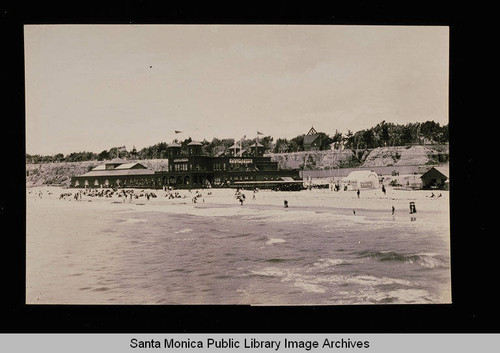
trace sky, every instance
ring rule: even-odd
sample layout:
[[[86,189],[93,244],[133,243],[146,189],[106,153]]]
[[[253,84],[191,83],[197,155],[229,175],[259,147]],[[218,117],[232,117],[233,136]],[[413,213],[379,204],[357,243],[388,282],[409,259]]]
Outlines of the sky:
[[[25,55],[26,153],[48,155],[85,151],[97,153],[118,146],[141,149],[162,142],[171,142],[174,138],[199,140],[216,138],[255,138],[258,131],[276,138],[291,138],[308,132],[311,127],[331,135],[338,131],[344,134],[370,128],[383,121],[404,124],[432,120],[443,125],[448,123],[449,28],[445,26],[350,26],[328,25],[26,25],[24,29]]]

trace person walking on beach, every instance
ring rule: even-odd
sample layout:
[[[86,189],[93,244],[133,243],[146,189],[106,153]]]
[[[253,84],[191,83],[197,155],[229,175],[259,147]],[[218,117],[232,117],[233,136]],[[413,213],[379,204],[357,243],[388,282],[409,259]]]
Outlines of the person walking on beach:
[[[393,205],[392,207],[392,214],[393,216],[395,212],[395,208]]]
[[[288,201],[286,200],[284,200],[284,207],[287,208],[288,208]]]
[[[386,190],[384,185],[382,185],[382,191],[384,194],[385,196],[386,194]]]
[[[360,195],[360,189],[358,189],[357,192],[357,196],[359,199]]]

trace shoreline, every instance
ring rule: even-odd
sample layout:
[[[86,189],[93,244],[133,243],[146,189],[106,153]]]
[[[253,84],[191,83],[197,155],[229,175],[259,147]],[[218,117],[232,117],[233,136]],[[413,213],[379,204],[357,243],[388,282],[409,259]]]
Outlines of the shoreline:
[[[396,190],[389,188],[385,196],[380,189],[362,190],[359,199],[354,191],[332,191],[323,189],[296,191],[279,191],[261,190],[255,193],[249,190],[242,191],[246,196],[242,206],[236,198],[233,189],[205,189],[181,190],[177,191],[181,198],[168,199],[166,190],[146,191],[157,195],[148,199],[144,196],[123,201],[123,196],[119,197],[115,194],[111,197],[101,197],[84,195],[84,189],[68,189],[47,186],[27,188],[27,200],[36,203],[50,200],[57,203],[53,206],[48,207],[88,205],[96,209],[101,208],[142,212],[161,212],[177,214],[182,213],[204,216],[237,216],[242,213],[262,214],[271,213],[276,217],[299,212],[314,215],[334,215],[351,216],[374,221],[403,219],[408,221],[419,220],[425,220],[425,222],[449,224],[449,191],[434,191],[435,197],[431,198],[433,191],[417,190]],[[417,213],[409,214],[409,202],[415,202],[417,209]],[[124,190],[133,190],[135,195],[145,194],[145,189],[133,189],[120,189],[119,194]],[[72,196],[76,193],[82,193],[82,198],[76,201]],[[58,199],[62,193],[72,194],[65,199]],[[284,200],[288,201],[288,208],[284,208]],[[200,196],[193,201],[198,192]],[[391,207],[395,207],[394,216]],[[42,196],[38,196],[41,190]],[[31,207],[35,205],[26,204]]]

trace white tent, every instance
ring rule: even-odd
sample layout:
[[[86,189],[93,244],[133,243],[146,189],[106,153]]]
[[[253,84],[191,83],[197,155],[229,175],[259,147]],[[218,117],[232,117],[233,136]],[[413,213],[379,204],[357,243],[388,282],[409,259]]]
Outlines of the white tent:
[[[346,177],[341,180],[342,186],[347,186],[348,190],[367,189],[374,189],[379,187],[379,181],[377,173],[367,170],[362,170],[360,171],[353,171]]]

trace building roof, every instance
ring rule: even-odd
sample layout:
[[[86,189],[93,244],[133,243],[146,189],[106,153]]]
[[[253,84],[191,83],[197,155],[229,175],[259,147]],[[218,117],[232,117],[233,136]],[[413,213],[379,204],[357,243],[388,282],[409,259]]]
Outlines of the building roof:
[[[421,176],[420,178],[424,179],[427,178],[433,178],[440,177],[438,178],[448,179],[449,177],[447,168],[439,167],[432,167]]]
[[[352,171],[349,175],[342,179],[345,180],[363,180],[368,178],[374,176],[378,179],[378,177],[377,173],[374,172],[369,170],[361,170],[357,171]]]
[[[196,145],[198,146],[202,146],[202,143],[193,140],[193,142],[192,140],[189,144],[188,142],[188,146],[192,146]]]
[[[176,147],[181,147],[181,145],[175,142],[173,142],[167,146],[167,148]]]
[[[234,144],[230,147],[228,148],[231,149],[241,149],[241,147],[236,143]]]
[[[257,147],[262,148],[260,147],[264,148],[265,147],[261,144],[257,142],[256,142],[249,147]]]
[[[147,169],[145,166],[137,162],[133,163],[125,163],[118,166],[114,169],[117,170],[131,169],[137,167],[139,168],[137,169]]]
[[[145,169],[112,169],[110,170],[93,170],[82,175],[79,175],[79,177],[95,177],[110,176],[110,177],[114,176],[118,176],[141,175],[154,175],[154,171],[153,170]]]
[[[311,144],[321,135],[317,134],[314,134],[316,135],[305,135],[304,138],[304,145]]]
[[[313,128],[315,127],[311,127],[311,128],[307,134],[308,135],[316,135],[317,133],[315,129]]]
[[[148,169],[143,165],[137,162],[131,163],[124,163],[119,165],[113,169],[106,169],[106,164],[99,165],[88,172],[79,177],[93,176],[91,177],[102,176],[107,176],[130,175],[145,175],[154,174],[154,171]]]

